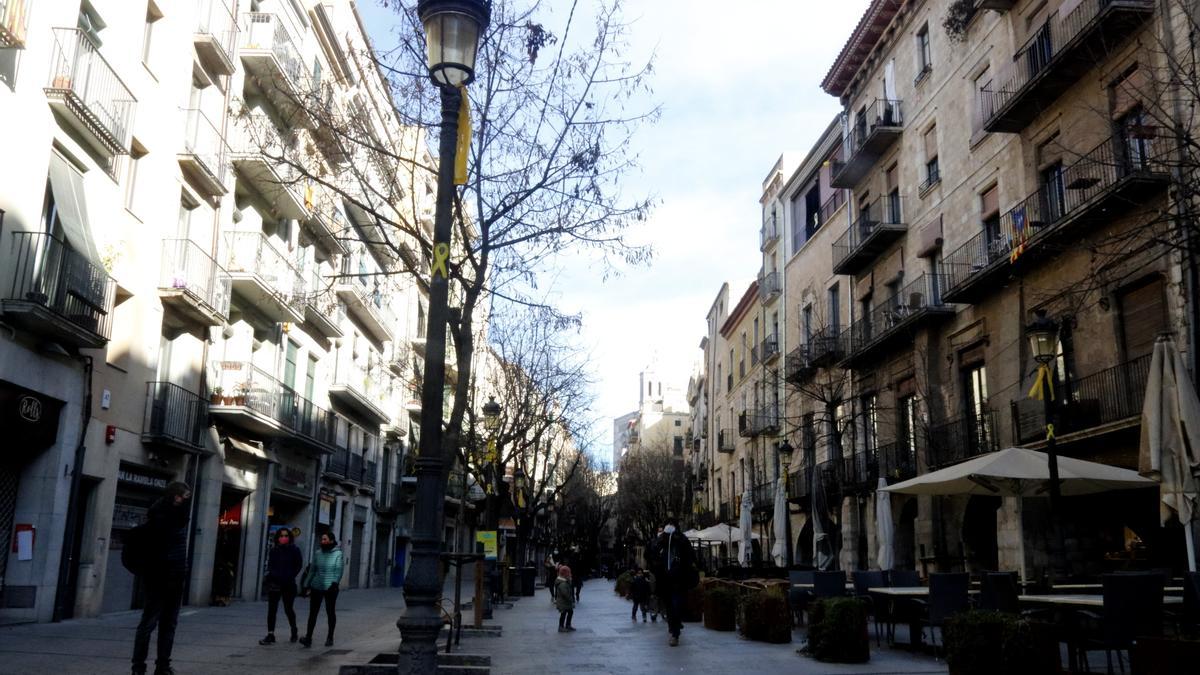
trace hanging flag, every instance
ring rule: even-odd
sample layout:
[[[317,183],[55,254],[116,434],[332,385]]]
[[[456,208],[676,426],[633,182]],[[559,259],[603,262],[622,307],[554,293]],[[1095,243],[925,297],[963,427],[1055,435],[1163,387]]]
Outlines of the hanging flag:
[[[1014,209],[1011,213],[1012,230],[1011,235],[1012,237],[1010,255],[1010,263],[1015,263],[1024,252],[1027,239],[1027,219],[1025,207],[1023,206]]]
[[[472,134],[469,99],[465,85],[460,85],[459,90],[461,97],[458,122],[457,149],[455,160],[454,183],[459,186],[467,184],[468,159]]]

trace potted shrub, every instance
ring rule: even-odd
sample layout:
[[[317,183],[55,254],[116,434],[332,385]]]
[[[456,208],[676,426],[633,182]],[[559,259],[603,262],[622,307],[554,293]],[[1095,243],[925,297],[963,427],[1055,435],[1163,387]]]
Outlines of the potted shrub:
[[[870,646],[868,628],[868,611],[866,602],[856,598],[829,598],[812,602],[809,607],[810,625],[808,636],[808,652],[819,661],[842,663],[866,663],[870,657]]]
[[[1060,660],[1058,641],[1054,625],[1030,621],[1018,616],[991,611],[973,610],[953,617],[947,621],[944,632],[945,656],[951,674],[983,675],[1026,672],[1030,673],[1059,672]]]
[[[792,618],[786,594],[779,589],[775,587],[749,591],[743,595],[738,607],[738,624],[741,635],[747,639],[777,644],[790,642],[792,635]]]
[[[222,401],[223,388],[219,386],[213,388],[210,394],[210,404],[215,405],[220,405]]]
[[[721,631],[734,631],[737,627],[737,617],[739,593],[732,585],[721,583],[715,583],[704,586],[704,601],[703,616],[704,626],[709,629]]]
[[[617,594],[622,597],[628,597],[633,579],[633,573],[630,571],[626,571],[618,575],[614,589]]]

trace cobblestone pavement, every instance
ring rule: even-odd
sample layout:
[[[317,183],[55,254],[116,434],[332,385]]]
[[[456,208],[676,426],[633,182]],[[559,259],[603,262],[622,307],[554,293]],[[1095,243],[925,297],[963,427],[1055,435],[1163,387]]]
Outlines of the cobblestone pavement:
[[[670,673],[726,675],[733,672],[794,673],[946,673],[945,664],[930,657],[872,645],[871,662],[858,665],[825,664],[795,653],[803,638],[803,630],[797,630],[793,644],[774,645],[743,640],[735,633],[706,630],[700,623],[685,623],[679,647],[669,647],[666,623],[635,623],[630,620],[631,603],[614,595],[612,581],[593,580],[586,583],[574,617],[575,633],[557,633],[557,612],[552,608],[547,590],[539,588],[536,596],[519,599],[511,610],[496,608],[494,622],[503,626],[503,638],[463,638],[462,652],[491,654],[493,674],[566,673],[572,675]]]

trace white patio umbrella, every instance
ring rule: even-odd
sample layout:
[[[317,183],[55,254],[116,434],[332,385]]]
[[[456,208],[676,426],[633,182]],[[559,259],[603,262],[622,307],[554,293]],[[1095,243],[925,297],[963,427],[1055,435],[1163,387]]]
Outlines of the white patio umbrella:
[[[876,521],[877,563],[880,570],[891,570],[894,564],[894,525],[892,520],[891,497],[890,493],[885,490],[887,483],[885,478],[880,477],[876,494],[875,515]]]
[[[685,534],[688,539],[721,542],[741,541],[742,537],[742,532],[741,528],[731,526],[725,523],[720,523],[702,530],[692,530]],[[756,539],[761,537],[756,533],[752,533],[752,537]]]
[[[1184,528],[1189,571],[1196,571],[1196,564],[1192,522],[1196,515],[1200,490],[1196,476],[1200,469],[1200,403],[1185,364],[1173,341],[1168,336],[1160,336],[1154,346],[1143,409],[1139,458],[1139,474],[1158,481],[1160,490],[1160,522],[1165,525],[1174,513]]]
[[[1017,497],[1018,527],[1022,526],[1022,498],[1048,496],[1049,473],[1047,454],[1023,448],[1009,448],[974,458],[958,464],[880,489],[884,492],[925,495],[981,495]],[[1061,495],[1068,496],[1090,494],[1115,490],[1151,487],[1155,482],[1126,469],[1067,457],[1058,457]],[[1021,579],[1026,580],[1023,530],[1018,538]]]
[[[785,478],[781,476],[777,481],[777,485],[774,504],[773,523],[775,542],[772,548],[772,553],[776,566],[783,567],[786,563],[786,547],[791,545],[787,536],[787,526],[788,510],[786,496]]]
[[[753,506],[751,491],[748,487],[744,492],[742,497],[740,518],[739,519],[739,528],[742,536],[739,554],[739,563],[743,566],[748,566],[750,561],[750,552],[752,545],[752,522],[751,518]]]

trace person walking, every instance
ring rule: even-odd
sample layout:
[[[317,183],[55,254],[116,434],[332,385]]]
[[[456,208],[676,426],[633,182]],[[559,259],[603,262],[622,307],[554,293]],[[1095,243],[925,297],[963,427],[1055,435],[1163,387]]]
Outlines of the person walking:
[[[581,567],[578,574],[574,574],[572,583],[575,601],[577,605],[580,600],[581,593],[585,578],[585,571],[586,567]]]
[[[637,570],[632,581],[630,589],[630,594],[633,604],[631,619],[636,622],[639,608],[641,609],[642,617],[642,622],[645,623],[647,618],[652,590],[649,582],[645,575],[641,570]]]
[[[146,674],[150,635],[157,629],[157,645],[154,675],[175,675],[170,663],[184,585],[188,571],[188,525],[190,518],[191,487],[184,482],[172,482],[166,486],[165,494],[150,506],[145,527],[145,543],[139,563],[145,595],[145,603],[141,619],[136,630],[132,660],[132,674],[140,675]]]
[[[663,528],[663,532],[654,545],[652,558],[655,562],[657,585],[660,604],[659,610],[666,615],[670,635],[669,646],[677,646],[682,628],[682,614],[687,592],[697,585],[698,579],[693,553],[690,543],[678,531],[677,520],[673,519]]]
[[[276,643],[274,633],[279,603],[282,599],[285,614],[290,625],[290,642],[295,643],[298,639],[298,632],[294,604],[297,593],[296,578],[303,566],[303,559],[301,551],[291,540],[291,531],[282,527],[276,534],[275,544],[268,555],[268,569],[264,584],[268,594],[267,636],[259,641],[259,645],[268,645]]]
[[[313,634],[322,602],[325,606],[328,628],[325,646],[333,646],[336,623],[336,601],[339,589],[339,583],[344,571],[344,555],[332,533],[326,532],[321,534],[319,542],[320,550],[315,552],[309,570],[304,581],[304,585],[311,595],[306,635],[298,641],[304,648],[311,647]]]
[[[571,569],[564,564],[558,567],[558,576],[555,582],[555,596],[556,608],[560,611],[558,632],[572,632],[576,630],[571,626],[575,601],[572,587],[571,574]]]

